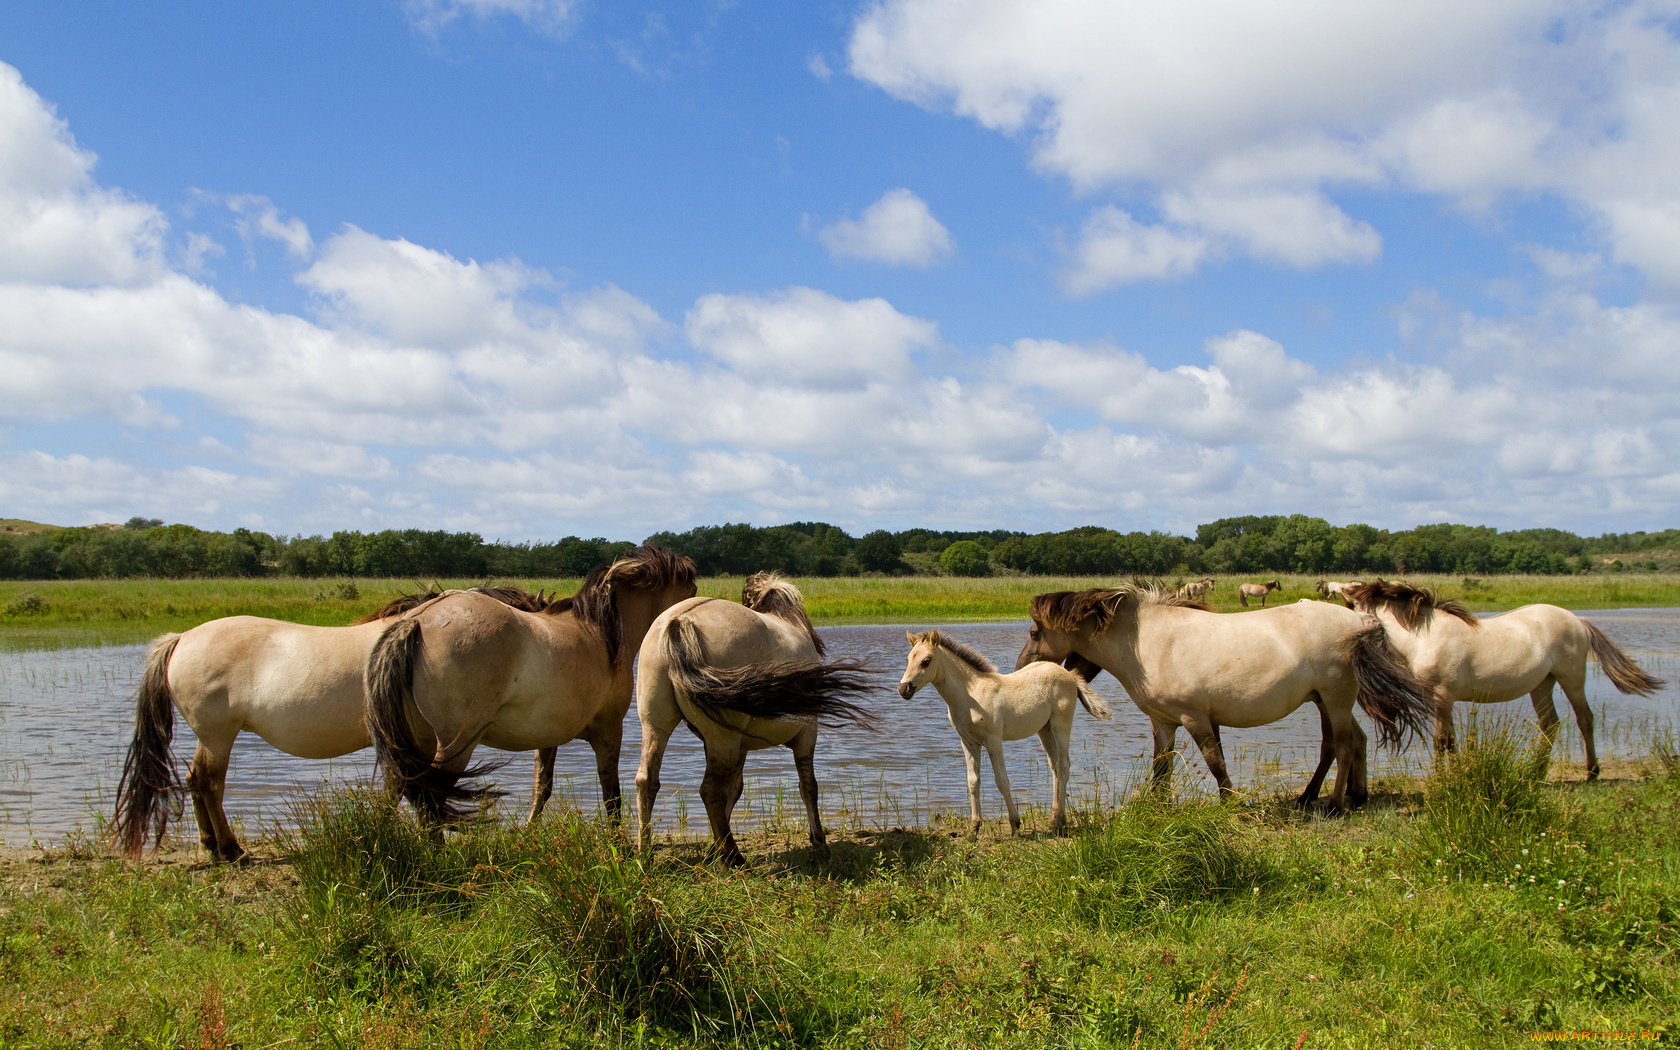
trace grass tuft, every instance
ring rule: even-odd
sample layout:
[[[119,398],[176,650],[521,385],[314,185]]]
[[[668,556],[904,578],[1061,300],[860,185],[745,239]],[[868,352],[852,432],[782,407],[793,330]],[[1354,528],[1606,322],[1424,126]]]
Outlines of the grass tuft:
[[[1416,858],[1423,865],[1471,879],[1505,875],[1542,836],[1561,842],[1569,836],[1572,819],[1563,800],[1544,786],[1551,752],[1544,739],[1499,719],[1485,724],[1472,712],[1458,752],[1441,756],[1425,785],[1422,817],[1415,836]]]

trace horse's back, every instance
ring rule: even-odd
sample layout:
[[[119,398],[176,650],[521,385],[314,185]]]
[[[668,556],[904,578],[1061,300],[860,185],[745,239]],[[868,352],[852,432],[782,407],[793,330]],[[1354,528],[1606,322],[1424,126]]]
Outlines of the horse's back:
[[[804,628],[775,616],[759,613],[732,601],[697,597],[672,606],[656,620],[648,634],[643,648],[658,647],[667,625],[673,619],[684,617],[694,624],[705,646],[707,663],[719,668],[733,668],[768,662],[814,661],[817,657],[815,648]]]
[[[211,621],[183,633],[169,662],[168,681],[179,710],[202,741],[217,751],[229,746],[240,729],[254,732],[282,751],[303,757],[335,757],[368,745],[366,734],[360,723],[366,658],[387,624],[375,623],[348,627],[320,627],[250,616],[233,616]]]
[[[1471,664],[1477,686],[1484,690],[1497,685],[1494,694],[1509,693],[1501,699],[1513,699],[1532,690],[1549,675],[1562,675],[1574,679],[1583,677],[1590,644],[1584,625],[1574,613],[1551,604],[1534,604],[1483,620],[1481,628],[1471,634]]]

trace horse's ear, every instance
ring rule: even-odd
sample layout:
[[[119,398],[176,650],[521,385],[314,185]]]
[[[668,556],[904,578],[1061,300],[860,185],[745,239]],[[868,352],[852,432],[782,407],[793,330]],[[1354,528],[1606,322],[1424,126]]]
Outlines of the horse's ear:
[[[916,635],[906,630],[905,635],[909,643],[913,646],[917,643],[918,640]]]

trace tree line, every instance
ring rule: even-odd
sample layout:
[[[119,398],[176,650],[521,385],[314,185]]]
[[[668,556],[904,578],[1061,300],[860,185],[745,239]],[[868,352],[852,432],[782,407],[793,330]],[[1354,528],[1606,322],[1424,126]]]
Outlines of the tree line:
[[[912,529],[896,532],[879,529],[857,537],[825,522],[799,522],[767,527],[731,523],[655,533],[644,540],[693,557],[702,575],[742,575],[766,569],[798,576],[835,576],[867,573],[985,575],[1004,570],[1034,575],[1306,574],[1505,573],[1559,574],[1632,568],[1679,569],[1680,529],[1583,537],[1557,529],[1498,530],[1488,527],[1437,523],[1394,532],[1362,524],[1334,526],[1322,518],[1298,515],[1229,517],[1197,527],[1194,537],[1091,526],[1051,533]],[[478,533],[412,529],[286,537],[241,528],[224,533],[136,517],[123,526],[51,529],[24,535],[0,535],[0,579],[241,577],[262,576],[421,578],[576,578],[633,545],[631,541],[569,536],[552,543],[487,542]]]

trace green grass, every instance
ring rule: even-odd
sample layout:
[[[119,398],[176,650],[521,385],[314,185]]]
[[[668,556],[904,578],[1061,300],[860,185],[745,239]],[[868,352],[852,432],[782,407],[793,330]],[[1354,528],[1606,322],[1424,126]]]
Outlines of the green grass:
[[[245,614],[323,625],[345,624],[400,593],[416,590],[435,581],[276,579],[0,581],[0,647],[25,649],[138,643],[167,631],[180,631],[217,617]],[[823,624],[1025,620],[1031,596],[1044,591],[1115,585],[1121,578],[1004,576],[984,578],[915,576],[798,579],[814,621]],[[1680,575],[1623,573],[1561,577],[1513,576],[1479,578],[1412,576],[1408,580],[1433,587],[1444,597],[1459,598],[1478,611],[1507,609],[1540,601],[1576,609],[1680,605]],[[1315,596],[1313,577],[1279,577],[1285,588],[1269,596],[1269,606]],[[1262,577],[1223,577],[1210,598],[1220,612],[1239,609],[1234,584]],[[738,599],[741,582],[738,578],[702,579],[699,593]],[[569,594],[577,588],[578,580],[498,580],[502,583]],[[473,587],[483,580],[444,580],[442,586]],[[1175,587],[1184,581],[1173,576],[1161,582]]]
[[[826,861],[762,835],[747,844],[758,866],[745,872],[710,868],[698,843],[669,845],[637,858],[616,829],[564,810],[528,829],[489,818],[437,844],[380,795],[341,792],[302,805],[297,827],[250,870],[114,862],[81,843],[6,869],[0,896],[0,1046],[319,1047],[751,1046],[756,1047],[1517,1047],[1537,1031],[1680,1033],[1680,780],[1654,755],[1644,780],[1545,785],[1525,740],[1498,728],[1464,739],[1463,754],[1427,781],[1378,783],[1367,811],[1338,820],[1298,815],[1282,796],[1239,804],[1143,801],[1078,816],[1072,837],[962,840],[937,829],[837,834]],[[1501,848],[1474,855],[1451,847],[1492,834]]]

